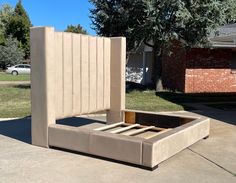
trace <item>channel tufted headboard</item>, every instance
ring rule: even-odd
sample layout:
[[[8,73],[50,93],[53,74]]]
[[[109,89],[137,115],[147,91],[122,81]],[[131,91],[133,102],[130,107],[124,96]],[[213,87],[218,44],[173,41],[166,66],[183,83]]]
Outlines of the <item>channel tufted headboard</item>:
[[[115,123],[123,120],[123,114],[122,112],[125,108],[125,74],[126,42],[125,38],[110,38],[100,37],[64,32],[57,32],[51,27],[33,27],[31,30],[31,84],[32,118],[32,143],[43,146],[47,146],[48,124],[54,124],[57,119],[82,115],[107,110],[107,123]],[[43,138],[38,138],[39,135]]]

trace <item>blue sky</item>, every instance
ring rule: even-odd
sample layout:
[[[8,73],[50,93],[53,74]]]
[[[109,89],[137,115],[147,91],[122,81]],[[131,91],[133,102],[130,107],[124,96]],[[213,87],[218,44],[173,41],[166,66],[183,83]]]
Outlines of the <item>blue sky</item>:
[[[67,25],[71,24],[74,25],[81,24],[90,34],[94,35],[95,31],[91,29],[91,21],[89,17],[89,9],[91,8],[91,4],[86,0],[22,0],[24,6],[29,15],[33,25],[36,26],[52,26],[54,27],[58,30],[62,31],[66,29]],[[0,0],[0,4],[8,3],[9,4],[13,6],[19,1],[17,0]]]

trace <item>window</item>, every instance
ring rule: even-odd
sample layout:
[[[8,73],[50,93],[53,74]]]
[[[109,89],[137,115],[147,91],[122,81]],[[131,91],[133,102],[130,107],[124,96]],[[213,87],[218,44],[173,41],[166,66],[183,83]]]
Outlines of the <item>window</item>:
[[[27,69],[30,69],[30,66],[29,65],[25,65],[26,70]]]
[[[18,65],[14,68],[24,68],[24,66],[22,65]]]

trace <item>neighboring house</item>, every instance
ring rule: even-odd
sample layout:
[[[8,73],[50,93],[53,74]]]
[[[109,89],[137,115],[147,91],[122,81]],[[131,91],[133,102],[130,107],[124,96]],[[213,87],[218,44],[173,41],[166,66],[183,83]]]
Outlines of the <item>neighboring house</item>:
[[[142,84],[143,85],[147,85],[152,83],[151,78],[152,71],[152,67],[153,61],[152,63],[153,57],[152,48],[149,47],[144,45],[141,45],[141,46],[136,53],[131,53],[129,56],[129,58],[126,67],[126,81],[128,81]]]
[[[219,93],[224,92],[236,92],[236,24],[233,24],[218,28],[218,36],[212,36],[210,39],[212,43],[212,48],[194,48],[187,50],[181,48],[177,46],[173,48],[173,54],[170,56],[163,56],[163,84],[164,88],[170,90],[175,91],[179,91],[187,93],[215,92]],[[151,82],[152,58],[148,56],[152,54],[152,51],[146,47],[144,47],[143,52],[138,54],[134,54],[129,61],[127,65],[127,71],[130,67],[134,70],[140,66],[143,74],[139,83],[146,85]]]

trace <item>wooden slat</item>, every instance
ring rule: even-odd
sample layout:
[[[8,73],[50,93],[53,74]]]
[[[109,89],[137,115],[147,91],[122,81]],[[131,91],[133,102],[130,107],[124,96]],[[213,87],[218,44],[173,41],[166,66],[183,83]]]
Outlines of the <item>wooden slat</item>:
[[[146,136],[145,135],[145,139],[149,139],[155,137],[164,133],[171,130],[172,129],[167,129],[163,130],[159,132],[155,133],[157,134],[153,134]]]
[[[81,75],[80,71],[81,61],[81,54],[80,39],[81,39],[79,34],[73,34],[73,40],[72,38],[73,44],[73,113],[74,115],[78,115],[81,114],[81,110],[80,106],[81,100],[80,96],[81,88],[80,89],[81,85],[80,80]]]
[[[89,65],[89,53],[88,46],[89,48],[88,41],[88,36],[84,35],[81,35],[81,102],[81,113],[84,114],[88,113],[89,101]]]
[[[96,38],[91,36],[92,37],[89,37],[89,56],[89,74],[90,72],[89,83],[90,87],[89,88],[89,99],[90,97],[89,104],[89,112],[93,112],[96,111],[97,102],[96,98],[97,88],[97,77],[96,60]]]
[[[156,127],[155,126],[151,129],[157,131],[167,130],[166,129],[168,128],[164,128]],[[145,128],[149,126],[144,125],[140,125],[140,128]]]
[[[148,126],[150,127],[140,128],[142,129],[137,129],[137,130],[124,133],[122,134],[125,135],[129,136],[133,135],[143,132],[149,130],[156,127],[152,126]]]
[[[57,91],[57,96],[55,99],[56,114],[56,118],[60,118],[63,117],[63,45],[62,34],[64,33],[58,32],[56,33],[55,34],[55,58],[56,62],[55,66],[56,70],[55,74],[57,75],[54,77],[58,79],[56,79],[55,88],[56,86],[55,90]]]
[[[115,133],[113,134],[118,133],[120,133],[133,128],[140,126],[139,124],[133,124],[135,125],[130,125],[126,127],[123,127],[123,128],[111,131],[110,133]]]
[[[121,122],[117,123],[113,123],[115,124],[107,125],[99,128],[93,129],[97,131],[107,130],[111,128],[113,128],[121,125],[125,123],[124,122]]]
[[[63,95],[64,101],[64,116],[70,116],[72,112],[72,38],[71,33],[63,33],[63,69],[64,75],[63,73],[64,79],[64,97]]]

